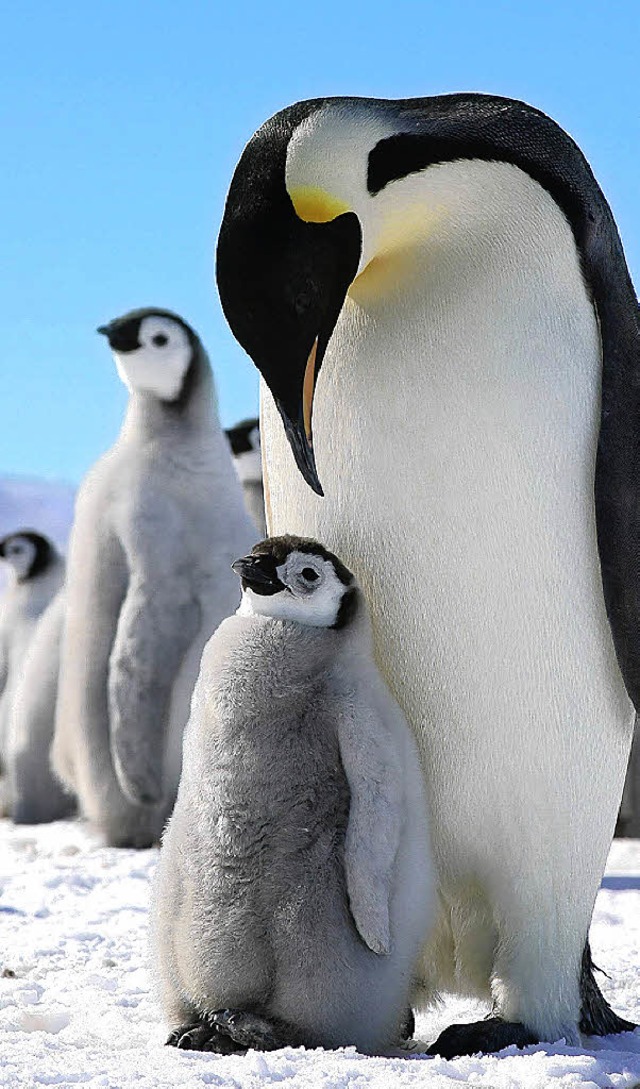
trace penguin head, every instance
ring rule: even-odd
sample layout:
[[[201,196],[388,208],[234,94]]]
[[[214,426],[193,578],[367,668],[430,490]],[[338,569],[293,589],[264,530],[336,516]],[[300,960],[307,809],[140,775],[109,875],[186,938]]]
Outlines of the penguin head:
[[[179,400],[199,342],[193,330],[177,315],[165,310],[149,308],[132,311],[106,324],[96,330],[107,337],[114,356],[119,376],[130,392],[139,392],[151,394],[164,402],[172,403]]]
[[[232,428],[226,430],[227,438],[231,447],[234,463],[240,482],[260,482],[262,478],[261,451],[260,443],[259,422],[258,418],[251,418],[242,421]]]
[[[0,557],[12,567],[17,582],[22,583],[28,581],[44,571],[49,566],[55,555],[54,548],[48,539],[32,530],[21,530],[4,537],[0,542]]]
[[[319,495],[323,494],[315,463],[312,436],[312,408],[313,396],[322,361],[349,288],[358,270],[363,236],[358,216],[337,204],[325,209],[322,221],[300,218],[287,190],[285,174],[288,145],[298,123],[316,104],[310,101],[275,116],[258,131],[245,149],[231,184],[217,246],[217,282],[223,310],[235,336],[261,372],[278,407],[295,460],[306,481]]]
[[[315,540],[288,535],[266,539],[254,546],[250,555],[235,561],[232,567],[241,579],[243,594],[239,615],[260,615],[282,620],[287,620],[314,627],[341,629],[351,621],[357,609],[358,591],[354,576],[336,556]]]

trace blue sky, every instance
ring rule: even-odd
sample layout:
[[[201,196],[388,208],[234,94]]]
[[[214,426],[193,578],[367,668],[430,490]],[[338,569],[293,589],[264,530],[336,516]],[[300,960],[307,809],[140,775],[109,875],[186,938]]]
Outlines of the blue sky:
[[[523,98],[554,116],[576,139],[589,159],[617,219],[636,286],[640,285],[640,7],[637,0],[598,2],[468,0],[298,3],[186,0],[82,0],[4,4],[0,50],[0,206],[1,210],[0,473],[25,473],[77,480],[117,435],[126,398],[104,341],[94,327],[135,306],[158,305],[178,310],[197,329],[209,351],[216,375],[222,421],[227,425],[257,409],[257,378],[252,366],[233,339],[222,317],[213,280],[213,251],[229,180],[244,143],[267,116],[296,99],[328,94],[408,97],[471,89]]]

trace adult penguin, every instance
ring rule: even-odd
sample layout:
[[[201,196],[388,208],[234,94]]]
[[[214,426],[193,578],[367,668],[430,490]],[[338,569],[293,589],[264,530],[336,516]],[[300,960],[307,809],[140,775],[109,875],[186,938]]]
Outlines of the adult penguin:
[[[218,243],[217,279],[225,317],[263,375],[262,434],[270,531],[315,536],[341,555],[362,584],[371,605],[379,663],[418,736],[431,801],[441,904],[440,923],[422,961],[425,997],[441,989],[486,996],[494,1003],[491,1020],[447,1029],[433,1048],[448,1055],[520,1044],[631,1028],[610,1011],[593,978],[587,931],[615,823],[632,733],[633,705],[640,706],[640,513],[640,338],[637,301],[611,211],[579,147],[549,118],[524,103],[492,96],[462,94],[414,100],[322,99],[298,103],[273,117],[250,139],[233,177]]]
[[[157,840],[174,803],[179,778],[182,736],[203,647],[213,631],[237,606],[240,594],[230,564],[255,538],[216,409],[211,366],[199,337],[181,317],[163,309],[146,308],[129,312],[99,329],[107,338],[130,397],[122,430],[114,446],[95,464],[79,488],[68,559],[65,619],[53,755],[54,770],[79,799],[81,811],[103,834],[108,845],[143,847]]]

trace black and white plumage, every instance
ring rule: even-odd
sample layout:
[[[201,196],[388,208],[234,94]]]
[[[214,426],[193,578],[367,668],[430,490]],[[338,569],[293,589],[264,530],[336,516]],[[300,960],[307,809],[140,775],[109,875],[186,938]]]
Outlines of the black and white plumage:
[[[231,447],[235,467],[242,486],[246,506],[261,536],[266,534],[266,524],[259,427],[258,417],[244,420],[225,431]]]
[[[122,430],[114,446],[91,469],[79,490],[68,558],[67,603],[56,733],[52,756],[57,774],[78,796],[82,812],[103,832],[109,844],[143,846],[158,839],[175,797],[180,767],[182,736],[202,649],[211,632],[237,605],[238,591],[229,563],[256,536],[246,513],[225,437],[217,419],[210,362],[198,337],[182,318],[168,311],[149,308],[131,312],[101,328],[113,351],[119,373],[131,394]]]
[[[551,118],[520,102],[493,96],[464,94],[402,101],[342,98],[298,102],[267,121],[246,146],[231,184],[218,245],[216,279],[230,326],[263,374],[262,438],[271,531],[316,535],[346,559],[370,597],[377,658],[418,737],[430,797],[442,914],[424,958],[425,1000],[442,988],[487,996],[497,1013],[493,1043],[556,1038],[627,1028],[598,995],[584,942],[615,822],[640,689],[640,590],[637,582],[640,504],[640,334],[637,301],[611,211],[581,151]],[[444,1053],[492,1045],[486,1023],[440,1041]]]
[[[205,648],[185,740],[184,765],[175,810],[164,837],[152,904],[152,953],[165,1013],[176,1046],[226,1052],[298,1044],[333,1047],[352,1044],[365,1051],[384,1050],[398,1041],[412,991],[415,963],[434,911],[426,806],[413,735],[374,664],[365,601],[352,575],[338,559],[315,541],[284,537],[263,541],[233,566],[242,579],[243,595],[238,614],[224,621]]]
[[[45,536],[32,530],[19,530],[0,540],[0,557],[10,568],[12,576],[0,603],[0,757],[3,775],[3,808],[18,822],[35,823],[57,819],[69,814],[73,805],[54,778],[49,765],[49,750],[53,734],[59,658],[59,624],[51,639],[47,617],[64,580],[65,563],[52,542]]]

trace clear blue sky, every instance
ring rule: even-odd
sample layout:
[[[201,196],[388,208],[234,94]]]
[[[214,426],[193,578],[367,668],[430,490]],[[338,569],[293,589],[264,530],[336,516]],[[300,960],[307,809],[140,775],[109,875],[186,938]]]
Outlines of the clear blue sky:
[[[195,326],[209,350],[216,375],[222,419],[226,425],[257,410],[257,381],[253,367],[233,340],[221,314],[213,278],[213,252],[228,182],[245,141],[266,117],[296,99],[328,94],[406,97],[473,89],[523,98],[551,114],[577,139],[590,161],[616,216],[637,288],[640,283],[640,6],[637,1],[447,0],[298,3],[178,0],[26,0],[4,5],[0,49],[1,171],[0,473],[27,473],[77,480],[117,434],[126,398],[105,343],[94,327],[134,306],[156,305],[174,308]]]

